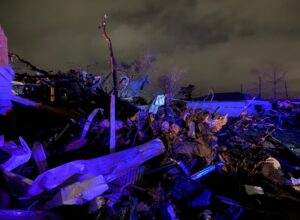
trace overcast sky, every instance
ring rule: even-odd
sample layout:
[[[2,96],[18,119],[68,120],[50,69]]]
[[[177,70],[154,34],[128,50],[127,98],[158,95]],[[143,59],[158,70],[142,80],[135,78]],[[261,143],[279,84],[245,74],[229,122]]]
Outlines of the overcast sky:
[[[25,0],[0,0],[0,21],[8,37],[10,50],[31,61],[38,66],[48,70],[55,70],[87,65],[96,62],[101,64],[99,69],[104,70],[108,69],[107,60],[108,52],[103,40],[97,28],[101,16],[105,13],[109,15],[109,22],[108,29],[112,39],[117,61],[130,61],[147,49],[156,50],[158,55],[157,73],[150,77],[154,82],[158,75],[175,66],[187,70],[186,74],[183,78],[182,84],[194,83],[200,92],[205,93],[211,86],[217,91],[228,91],[239,90],[240,84],[244,84],[245,89],[250,88],[251,77],[249,73],[252,68],[261,68],[270,63],[281,65],[284,70],[288,71],[287,80],[290,91],[294,96],[300,97],[300,0],[259,0],[255,1],[233,0],[112,0]]]

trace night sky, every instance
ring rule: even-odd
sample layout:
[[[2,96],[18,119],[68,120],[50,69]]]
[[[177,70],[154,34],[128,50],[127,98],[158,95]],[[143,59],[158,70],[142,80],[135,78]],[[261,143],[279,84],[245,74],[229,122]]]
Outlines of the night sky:
[[[240,84],[244,83],[245,90],[250,87],[251,77],[249,73],[252,68],[262,68],[272,63],[280,66],[288,72],[287,77],[290,93],[295,97],[300,97],[300,0],[263,0],[255,1],[233,0],[132,0],[128,1],[120,0],[47,0],[0,0],[0,21],[8,37],[10,50],[31,61],[36,65],[48,70],[68,69],[74,67],[81,67],[99,61],[98,69],[103,72],[108,71],[108,51],[97,27],[101,16],[105,13],[109,15],[108,29],[112,39],[117,61],[130,61],[146,50],[150,49],[158,53],[158,61],[156,65],[156,73],[149,77],[156,86],[155,80],[159,75],[174,67],[187,70],[182,80],[183,85],[190,83],[196,84],[198,93],[206,93],[211,86],[217,91],[231,91],[240,89]]]

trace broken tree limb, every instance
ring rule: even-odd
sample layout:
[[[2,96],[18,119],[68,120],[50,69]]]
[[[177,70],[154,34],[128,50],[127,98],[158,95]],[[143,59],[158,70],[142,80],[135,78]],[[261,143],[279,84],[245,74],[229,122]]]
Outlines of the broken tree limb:
[[[36,71],[40,73],[42,73],[47,75],[51,74],[50,73],[42,69],[37,67],[34,65],[29,61],[22,58],[18,55],[14,53],[10,53],[12,52],[8,53],[10,58],[14,58],[18,60],[28,66],[31,70]]]
[[[108,35],[106,28],[107,24],[107,20],[108,16],[105,14],[102,18],[100,27],[98,27],[102,30],[102,34],[107,44],[109,51],[110,55],[110,59],[111,71],[113,76],[114,92],[115,97],[118,97],[118,90],[117,73],[117,63],[114,56],[112,44],[110,37]]]
[[[130,169],[139,166],[148,160],[163,153],[165,149],[163,142],[159,139],[155,139],[142,145],[101,157],[89,160],[77,160],[57,167],[40,174],[34,181],[26,196],[22,199],[27,199],[38,195],[46,191],[58,188],[63,185],[67,186],[79,181],[83,181],[96,176],[103,175],[107,182],[114,180],[124,174]]]

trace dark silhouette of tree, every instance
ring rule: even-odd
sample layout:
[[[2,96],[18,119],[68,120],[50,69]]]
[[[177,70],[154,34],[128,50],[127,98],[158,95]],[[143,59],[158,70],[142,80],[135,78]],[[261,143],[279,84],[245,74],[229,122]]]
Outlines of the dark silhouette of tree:
[[[265,89],[269,89],[270,92],[271,90],[271,95],[274,100],[275,100],[279,97],[278,96],[283,92],[278,90],[283,87],[279,85],[283,84],[285,81],[285,77],[287,72],[283,70],[283,69],[280,65],[274,64],[270,64],[265,67],[259,68],[255,68],[250,71],[250,73],[254,78],[256,82],[252,83],[252,85],[250,89],[251,92],[256,91],[253,93],[257,93],[257,97],[262,97],[263,88]]]
[[[269,85],[271,85],[273,95],[273,99],[275,100],[278,98],[279,90],[278,92],[279,86],[280,84],[284,83],[285,77],[287,72],[282,69],[279,65],[271,64],[269,68],[266,71],[264,75],[265,75],[266,81]]]
[[[183,96],[184,98],[188,100],[191,99],[193,91],[194,91],[195,87],[194,85],[190,84],[188,86],[184,87],[185,86],[180,87],[179,93],[178,94]]]
[[[155,52],[150,50],[147,50],[147,51],[138,56],[138,57],[131,62],[122,62],[121,64],[121,68],[123,69],[119,69],[123,72],[130,78],[128,79],[138,79],[142,77],[143,76],[152,74],[154,71],[153,65],[157,60],[157,56]]]
[[[164,91],[166,99],[165,100],[165,106],[166,114],[167,116],[171,115],[171,101],[178,92],[179,87],[178,85],[180,80],[185,73],[185,71],[177,68],[173,68],[165,74],[160,77],[159,80],[159,84]]]

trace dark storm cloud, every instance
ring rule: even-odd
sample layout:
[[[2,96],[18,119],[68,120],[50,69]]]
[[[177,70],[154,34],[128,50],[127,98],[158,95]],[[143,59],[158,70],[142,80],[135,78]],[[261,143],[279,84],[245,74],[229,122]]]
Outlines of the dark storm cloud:
[[[218,91],[227,91],[238,89],[240,84],[251,81],[249,71],[252,67],[259,67],[271,62],[283,64],[289,72],[287,78],[291,81],[290,86],[295,96],[299,94],[299,87],[300,75],[298,74],[300,53],[300,22],[300,2],[296,0],[267,0],[253,1],[231,0],[180,0],[176,1],[166,0],[132,0],[128,1],[120,0],[109,1],[99,0],[66,0],[62,1],[56,0],[49,1],[29,0],[25,1],[15,0],[0,0],[0,22],[4,27],[9,38],[11,50],[47,69],[69,68],[73,66],[83,66],[96,61],[100,63],[99,69],[107,69],[107,49],[97,28],[101,16],[106,12],[109,16],[109,30],[118,60],[130,61],[144,50],[151,49],[159,52],[158,73],[151,78],[157,78],[159,73],[173,66],[186,69],[187,73],[183,80],[187,83],[191,82],[197,85],[200,91],[205,92],[212,86]]]

